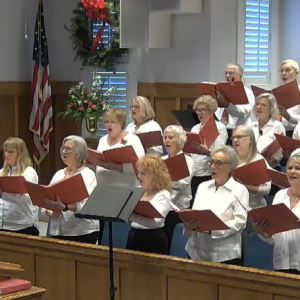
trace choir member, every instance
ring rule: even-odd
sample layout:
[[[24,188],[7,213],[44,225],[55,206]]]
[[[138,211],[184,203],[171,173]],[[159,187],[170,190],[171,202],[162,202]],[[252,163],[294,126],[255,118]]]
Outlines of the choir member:
[[[57,197],[57,201],[52,201],[48,199],[44,199],[49,208],[45,213],[50,216],[49,227],[49,233],[52,238],[77,242],[95,244],[99,233],[99,222],[96,220],[81,219],[75,217],[75,213],[79,213],[87,200],[87,198],[74,204],[66,205]],[[56,172],[52,179],[50,184],[53,184],[64,179],[66,179],[78,174],[81,174],[89,195],[92,193],[97,184],[95,173],[83,164],[87,156],[87,145],[84,139],[78,136],[69,136],[64,139],[60,150],[61,158],[66,167]]]
[[[172,185],[171,200],[179,209],[185,209],[190,207],[190,202],[192,198],[191,189],[191,182],[195,169],[193,159],[187,155],[184,155],[189,172],[189,176],[185,178],[181,179],[177,181],[172,181]],[[167,159],[183,153],[182,150],[187,139],[185,130],[181,126],[171,125],[166,127],[164,131],[164,144],[168,155],[162,157],[162,159]],[[171,209],[166,218],[164,227],[169,243],[169,249],[170,247],[173,233],[175,225],[182,222],[178,214],[171,207]]]
[[[168,239],[163,228],[165,222],[165,218],[169,212],[171,198],[170,193],[172,184],[170,175],[166,166],[161,158],[155,154],[149,154],[139,159],[137,163],[138,175],[141,186],[145,191],[140,201],[149,201],[155,209],[159,212],[162,217],[160,218],[149,218],[133,213],[130,218],[131,224],[131,229],[128,237],[126,249],[160,254],[168,254]]]
[[[144,149],[138,136],[133,133],[128,132],[124,130],[126,121],[126,114],[120,109],[116,108],[112,108],[106,112],[103,117],[103,121],[107,131],[106,135],[100,138],[97,150],[98,152],[128,146],[132,146],[138,158],[139,158],[145,155]],[[98,182],[102,184],[108,184],[112,183],[124,186],[137,186],[138,183],[134,169],[131,163],[117,164],[111,162],[99,162],[99,166],[96,167],[96,171]]]
[[[192,195],[194,199],[198,186],[201,182],[206,181],[211,179],[208,163],[210,159],[210,154],[217,146],[226,144],[228,136],[225,125],[218,121],[214,121],[219,132],[219,135],[209,149],[206,145],[201,145],[196,142],[193,146],[202,154],[191,154],[195,167],[195,171],[191,186],[192,190]],[[190,131],[198,134],[203,126],[210,117],[214,114],[218,107],[218,104],[216,100],[210,96],[206,95],[207,96],[202,96],[195,100],[193,104],[193,110],[197,115],[200,123],[194,126]],[[191,200],[191,207],[193,203],[193,199]]]
[[[254,229],[259,235],[262,240],[274,246],[273,255],[273,264],[274,270],[286,273],[296,274],[300,274],[300,251],[299,244],[300,236],[299,223],[295,223],[295,229],[275,234],[273,236],[269,236],[265,231],[268,223],[264,220],[254,224]],[[272,205],[283,203],[300,219],[300,206],[299,202],[300,196],[300,155],[294,155],[287,161],[287,178],[290,185],[290,188],[283,189],[277,192],[274,198]]]
[[[32,204],[29,194],[14,194],[3,192],[0,188],[0,224],[2,231],[6,231],[31,235],[35,236],[39,236],[39,229],[38,216],[39,208]],[[23,176],[26,181],[38,184],[38,176],[36,172],[33,168],[31,159],[30,159],[27,147],[24,141],[19,138],[12,137],[6,140],[3,145],[4,155],[4,163],[3,167],[0,171],[0,176]]]
[[[160,126],[154,119],[155,117],[155,113],[149,101],[146,97],[140,96],[136,96],[132,101],[130,108],[131,108],[131,117],[134,121],[126,127],[126,132],[137,133],[143,133],[157,131],[163,132]],[[147,154],[152,153],[159,155],[162,155],[163,151],[163,146],[155,146],[145,150]]]
[[[243,206],[248,207],[249,194],[246,188],[232,177],[232,173],[238,164],[238,158],[236,152],[230,146],[220,146],[213,150],[209,164],[212,177],[212,180],[207,181],[200,184],[197,191],[194,204],[192,209],[197,210],[210,210],[224,222],[230,228],[226,230],[213,230],[209,232],[203,232],[193,231],[196,229],[201,231],[201,224],[195,220],[190,220],[185,222],[185,234],[188,238],[186,249],[190,257],[195,260],[200,260],[218,262],[229,264],[240,265],[241,251],[241,234],[246,225],[247,213]]]

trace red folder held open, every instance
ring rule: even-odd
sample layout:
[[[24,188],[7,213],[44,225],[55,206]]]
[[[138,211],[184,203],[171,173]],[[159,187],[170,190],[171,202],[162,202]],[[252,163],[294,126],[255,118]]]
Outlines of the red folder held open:
[[[277,233],[295,229],[295,222],[299,219],[285,204],[281,203],[251,210],[248,213],[250,218],[256,223],[260,221],[267,221],[269,225],[267,227],[265,231],[270,236]]]
[[[139,133],[135,133],[140,139],[141,142],[144,148],[146,149],[151,147],[163,145],[163,140],[162,135],[160,131],[152,131],[154,132]]]
[[[27,189],[25,183],[26,179],[22,176],[2,176],[4,177],[0,177],[0,187],[2,191],[3,192],[15,194],[25,194],[27,193]]]
[[[186,210],[182,210],[178,211],[178,215],[179,214],[181,219],[185,221],[194,220],[196,220],[200,222],[200,226],[201,232],[209,231],[214,230],[220,230],[229,229],[229,227],[219,218],[210,210],[200,210],[184,209]]]
[[[244,165],[246,166],[239,167],[233,172],[233,176],[236,180],[241,182],[246,185],[249,185],[258,186],[267,182],[271,180],[266,170],[266,166],[265,161],[262,159],[257,161]]]
[[[163,161],[166,163],[168,169],[171,176],[172,181],[177,181],[179,180],[187,177],[190,176],[189,170],[187,164],[185,156],[183,153],[180,154],[173,157],[169,158]]]
[[[89,195],[87,191],[86,187],[81,174],[76,175],[71,177],[60,181],[56,183],[46,186],[34,184],[29,182],[25,182],[28,192],[31,198],[32,203],[37,206],[44,208],[49,209],[44,200],[49,199],[53,201],[57,201],[57,195],[63,203],[68,205],[86,199]]]
[[[279,143],[277,139],[274,140],[274,141],[269,144],[266,148],[262,150],[261,154],[264,158],[269,159],[281,148]]]
[[[134,210],[134,213],[138,214],[145,217],[152,218],[162,218],[162,216],[151,203],[152,202],[141,200],[140,200]]]
[[[286,173],[276,171],[276,170],[271,169],[267,169],[267,173],[268,173],[273,184],[281,188],[286,188],[290,187],[290,185],[288,181]]]
[[[260,88],[256,86],[251,86],[253,92],[256,98],[259,94],[265,93],[272,93],[275,97],[277,101],[278,105],[282,106],[287,109],[295,106],[300,104],[300,93],[298,85],[296,81],[292,81],[292,82],[285,84],[271,90],[267,90]]]
[[[105,155],[92,149],[88,149],[88,156],[87,161],[93,165],[98,165],[100,161],[105,162],[107,162],[107,159]]]
[[[249,104],[248,99],[248,98],[245,91],[244,85],[242,81],[238,81],[234,82],[221,82],[216,84],[202,83],[197,83],[198,90],[200,91],[201,95],[209,95],[214,96],[213,94],[217,91],[221,92],[224,96],[226,100],[235,105]]]
[[[279,143],[282,149],[287,152],[292,153],[295,149],[300,148],[300,140],[296,140],[289,137],[283,136],[275,133],[275,136]]]

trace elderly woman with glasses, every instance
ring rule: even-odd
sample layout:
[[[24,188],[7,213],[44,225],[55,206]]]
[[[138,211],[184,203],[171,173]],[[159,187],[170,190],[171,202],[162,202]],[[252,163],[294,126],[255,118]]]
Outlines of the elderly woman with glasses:
[[[96,244],[99,232],[99,222],[96,220],[81,219],[75,218],[75,213],[80,212],[80,211],[88,199],[85,199],[74,204],[66,205],[58,198],[56,202],[45,199],[48,206],[51,210],[46,210],[46,214],[50,216],[49,229],[49,233],[52,238],[85,243]],[[84,162],[87,157],[87,145],[84,139],[78,136],[68,136],[63,141],[60,151],[62,160],[66,167],[56,172],[52,179],[50,184],[66,179],[78,174],[81,174],[89,195],[92,193],[97,184],[95,174],[92,170],[84,166]]]
[[[136,96],[132,101],[130,108],[131,108],[131,117],[134,121],[126,127],[126,132],[137,133],[143,133],[157,131],[163,132],[160,126],[154,119],[155,117],[155,113],[152,107],[150,101],[146,97],[140,96]],[[155,146],[144,150],[147,154],[152,153],[162,156],[163,150],[162,146]]]
[[[172,185],[171,200],[179,209],[185,209],[190,207],[190,202],[192,198],[191,189],[191,182],[195,169],[193,159],[187,155],[184,155],[189,172],[189,176],[181,179],[177,181],[172,181]],[[164,144],[167,151],[168,155],[162,157],[162,159],[166,159],[174,157],[183,153],[182,150],[187,139],[185,130],[181,126],[172,125],[165,127],[164,134]],[[171,242],[174,229],[177,224],[182,222],[178,214],[171,208],[171,209],[166,218],[164,228],[169,241],[169,250],[170,248]]]
[[[194,199],[198,187],[200,183],[211,179],[210,172],[207,162],[210,160],[210,155],[214,148],[221,145],[225,145],[227,141],[228,137],[227,131],[225,125],[218,121],[214,121],[219,132],[219,134],[217,138],[209,149],[205,144],[201,145],[197,143],[193,144],[200,154],[190,154],[193,160],[195,165],[195,171],[191,186],[192,190],[192,195]],[[210,96],[206,95],[207,96],[202,96],[195,100],[193,105],[193,109],[196,113],[200,122],[191,129],[191,132],[195,133],[199,133],[201,129],[207,121],[216,111],[218,107],[218,104],[216,100]]]
[[[185,234],[188,238],[186,249],[191,259],[198,260],[227,263],[226,264],[240,265],[241,251],[241,234],[246,224],[247,218],[247,213],[243,207],[248,206],[249,194],[246,188],[231,176],[238,163],[238,158],[236,153],[230,146],[221,146],[215,148],[211,155],[211,160],[207,162],[211,172],[212,180],[201,183],[198,188],[192,210],[210,210],[224,222],[230,228],[226,230],[214,230],[206,232],[201,231],[201,223],[195,220],[185,221]]]

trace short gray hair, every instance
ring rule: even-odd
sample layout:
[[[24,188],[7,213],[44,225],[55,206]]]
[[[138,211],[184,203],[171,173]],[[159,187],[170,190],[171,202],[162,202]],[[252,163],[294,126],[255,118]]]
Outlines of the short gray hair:
[[[242,130],[245,134],[245,135],[249,136],[251,144],[250,145],[249,151],[245,162],[246,164],[252,161],[255,156],[258,154],[257,147],[255,136],[253,131],[251,127],[243,125],[240,125],[235,128],[232,133],[232,136],[234,136],[234,132],[238,130]]]
[[[299,72],[299,65],[296,61],[291,59],[286,59],[288,60],[284,60],[281,64],[281,66],[285,64],[289,64],[287,63],[291,64],[292,68],[296,71],[297,75]]]
[[[164,133],[169,132],[173,134],[177,140],[178,145],[180,149],[181,150],[182,150],[185,144],[187,139],[186,132],[183,128],[183,127],[175,125],[170,125],[165,128]]]
[[[238,164],[238,156],[235,150],[230,146],[224,145],[220,145],[222,146],[218,146],[212,151],[211,156],[219,152],[221,152],[226,156],[229,163],[231,167],[231,172],[235,170],[237,168]]]
[[[262,93],[256,98],[255,103],[257,103],[260,99],[264,98],[268,99],[270,106],[270,113],[271,119],[276,120],[277,120],[279,115],[279,111],[277,103],[277,101],[274,95],[270,93]],[[255,105],[253,108],[253,113],[255,109]]]
[[[68,141],[72,142],[76,151],[76,159],[78,163],[83,163],[84,161],[87,157],[87,144],[85,140],[82,137],[74,135],[70,135],[70,136],[65,137],[62,143],[63,146],[67,141]]]
[[[235,66],[237,69],[237,73],[241,76],[243,76],[244,72],[244,68],[239,64],[235,63],[230,63],[226,66]]]

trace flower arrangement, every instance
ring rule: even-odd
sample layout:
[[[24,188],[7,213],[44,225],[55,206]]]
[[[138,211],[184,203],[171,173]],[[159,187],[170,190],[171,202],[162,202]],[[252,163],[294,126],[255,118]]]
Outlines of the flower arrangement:
[[[93,72],[93,81],[92,86],[90,91],[88,90],[83,82],[79,82],[76,86],[71,86],[68,93],[69,99],[67,102],[67,106],[65,111],[59,114],[65,118],[72,118],[78,121],[78,120],[91,119],[100,120],[104,113],[106,111],[110,108],[114,101],[111,98],[113,92],[117,90],[117,87],[113,87],[108,89],[104,91],[103,88],[105,83],[99,75],[95,72]]]

